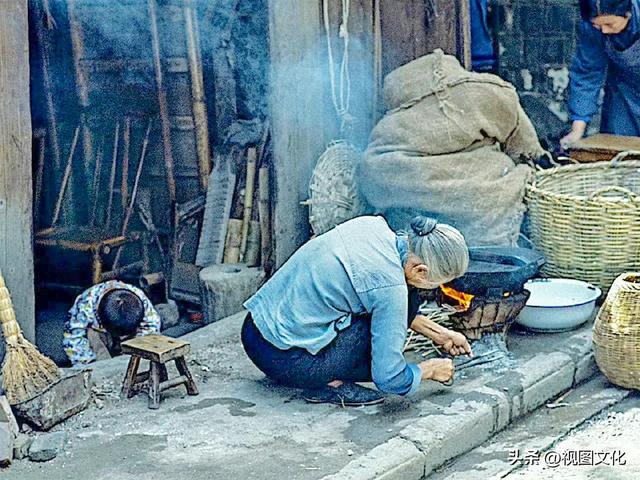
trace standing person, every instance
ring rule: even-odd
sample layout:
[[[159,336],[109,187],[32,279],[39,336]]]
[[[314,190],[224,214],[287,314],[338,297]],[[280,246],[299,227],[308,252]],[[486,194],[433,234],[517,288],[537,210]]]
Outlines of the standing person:
[[[249,312],[242,328],[242,341],[246,352],[255,365],[270,378],[287,386],[305,389],[302,396],[310,402],[353,406],[380,403],[384,398],[379,392],[357,385],[353,382],[374,382],[381,392],[404,395],[415,393],[422,380],[448,381],[453,375],[452,359],[431,359],[418,364],[407,364],[403,355],[408,326],[432,339],[451,355],[470,354],[471,350],[466,338],[417,314],[418,305],[409,306],[409,287],[431,290],[464,274],[470,261],[464,237],[454,228],[425,217],[416,217],[412,222],[410,232],[396,234],[382,217],[364,216],[348,221],[303,245],[245,305]]]
[[[160,332],[161,319],[151,302],[140,289],[120,281],[108,281],[91,287],[79,296],[70,310],[65,327],[63,347],[73,366],[91,363],[96,360],[96,351],[106,346],[112,352],[118,350],[119,344],[123,339]],[[107,341],[101,346],[101,338]]]
[[[488,0],[469,0],[470,16],[472,70],[481,73],[495,73],[496,69],[496,59],[493,41],[488,24]]]
[[[571,132],[561,139],[561,147],[567,148],[584,136],[588,123],[597,111],[600,92],[604,86],[605,92],[602,114],[601,132],[619,135],[640,136],[640,0],[580,0],[582,20],[580,25],[577,49],[570,71],[569,108],[572,125]]]

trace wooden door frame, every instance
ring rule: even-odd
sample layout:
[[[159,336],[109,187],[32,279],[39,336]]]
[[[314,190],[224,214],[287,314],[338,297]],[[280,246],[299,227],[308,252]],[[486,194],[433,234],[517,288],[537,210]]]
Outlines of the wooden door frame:
[[[33,204],[32,181],[32,135],[30,101],[29,48],[28,9],[27,0],[0,0],[0,266],[12,298],[18,321],[26,337],[31,341],[35,340],[34,268],[32,234],[32,212]]]

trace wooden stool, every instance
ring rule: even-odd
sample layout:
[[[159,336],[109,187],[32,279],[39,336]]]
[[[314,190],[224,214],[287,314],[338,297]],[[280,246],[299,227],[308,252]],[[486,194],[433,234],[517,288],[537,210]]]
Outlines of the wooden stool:
[[[167,389],[184,384],[189,395],[198,395],[197,387],[187,365],[184,356],[190,352],[190,346],[188,342],[156,334],[137,337],[121,343],[122,353],[131,355],[122,388],[122,395],[128,398],[133,397],[135,385],[148,381],[149,408],[154,409],[159,408],[160,396],[161,392]],[[174,360],[180,376],[169,380],[165,363]],[[137,373],[142,358],[150,361],[150,367],[148,372]]]

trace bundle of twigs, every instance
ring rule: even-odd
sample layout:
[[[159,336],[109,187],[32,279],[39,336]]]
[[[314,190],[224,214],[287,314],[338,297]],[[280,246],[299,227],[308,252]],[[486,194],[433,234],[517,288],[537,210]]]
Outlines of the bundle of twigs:
[[[41,354],[35,346],[25,339],[16,318],[11,299],[1,272],[0,273],[0,319],[7,349],[2,366],[3,384],[6,396],[10,404],[14,405],[30,399],[43,391],[61,377],[57,366],[53,361]]]
[[[444,304],[441,307],[434,302],[430,302],[420,306],[420,314],[435,322],[447,328],[452,328],[453,323],[450,317],[458,311],[454,307]],[[433,353],[442,354],[441,350],[428,338],[410,329],[404,349],[405,352],[414,352],[419,354],[423,357],[427,357]]]

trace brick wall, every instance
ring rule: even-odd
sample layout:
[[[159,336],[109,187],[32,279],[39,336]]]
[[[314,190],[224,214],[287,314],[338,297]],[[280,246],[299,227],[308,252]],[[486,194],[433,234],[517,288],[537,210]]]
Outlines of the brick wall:
[[[577,28],[580,16],[577,0],[490,0],[490,20],[499,53],[499,75],[515,85],[520,93],[523,106],[532,119],[543,142],[552,148],[567,127],[566,97],[568,82],[568,69],[575,49]]]

